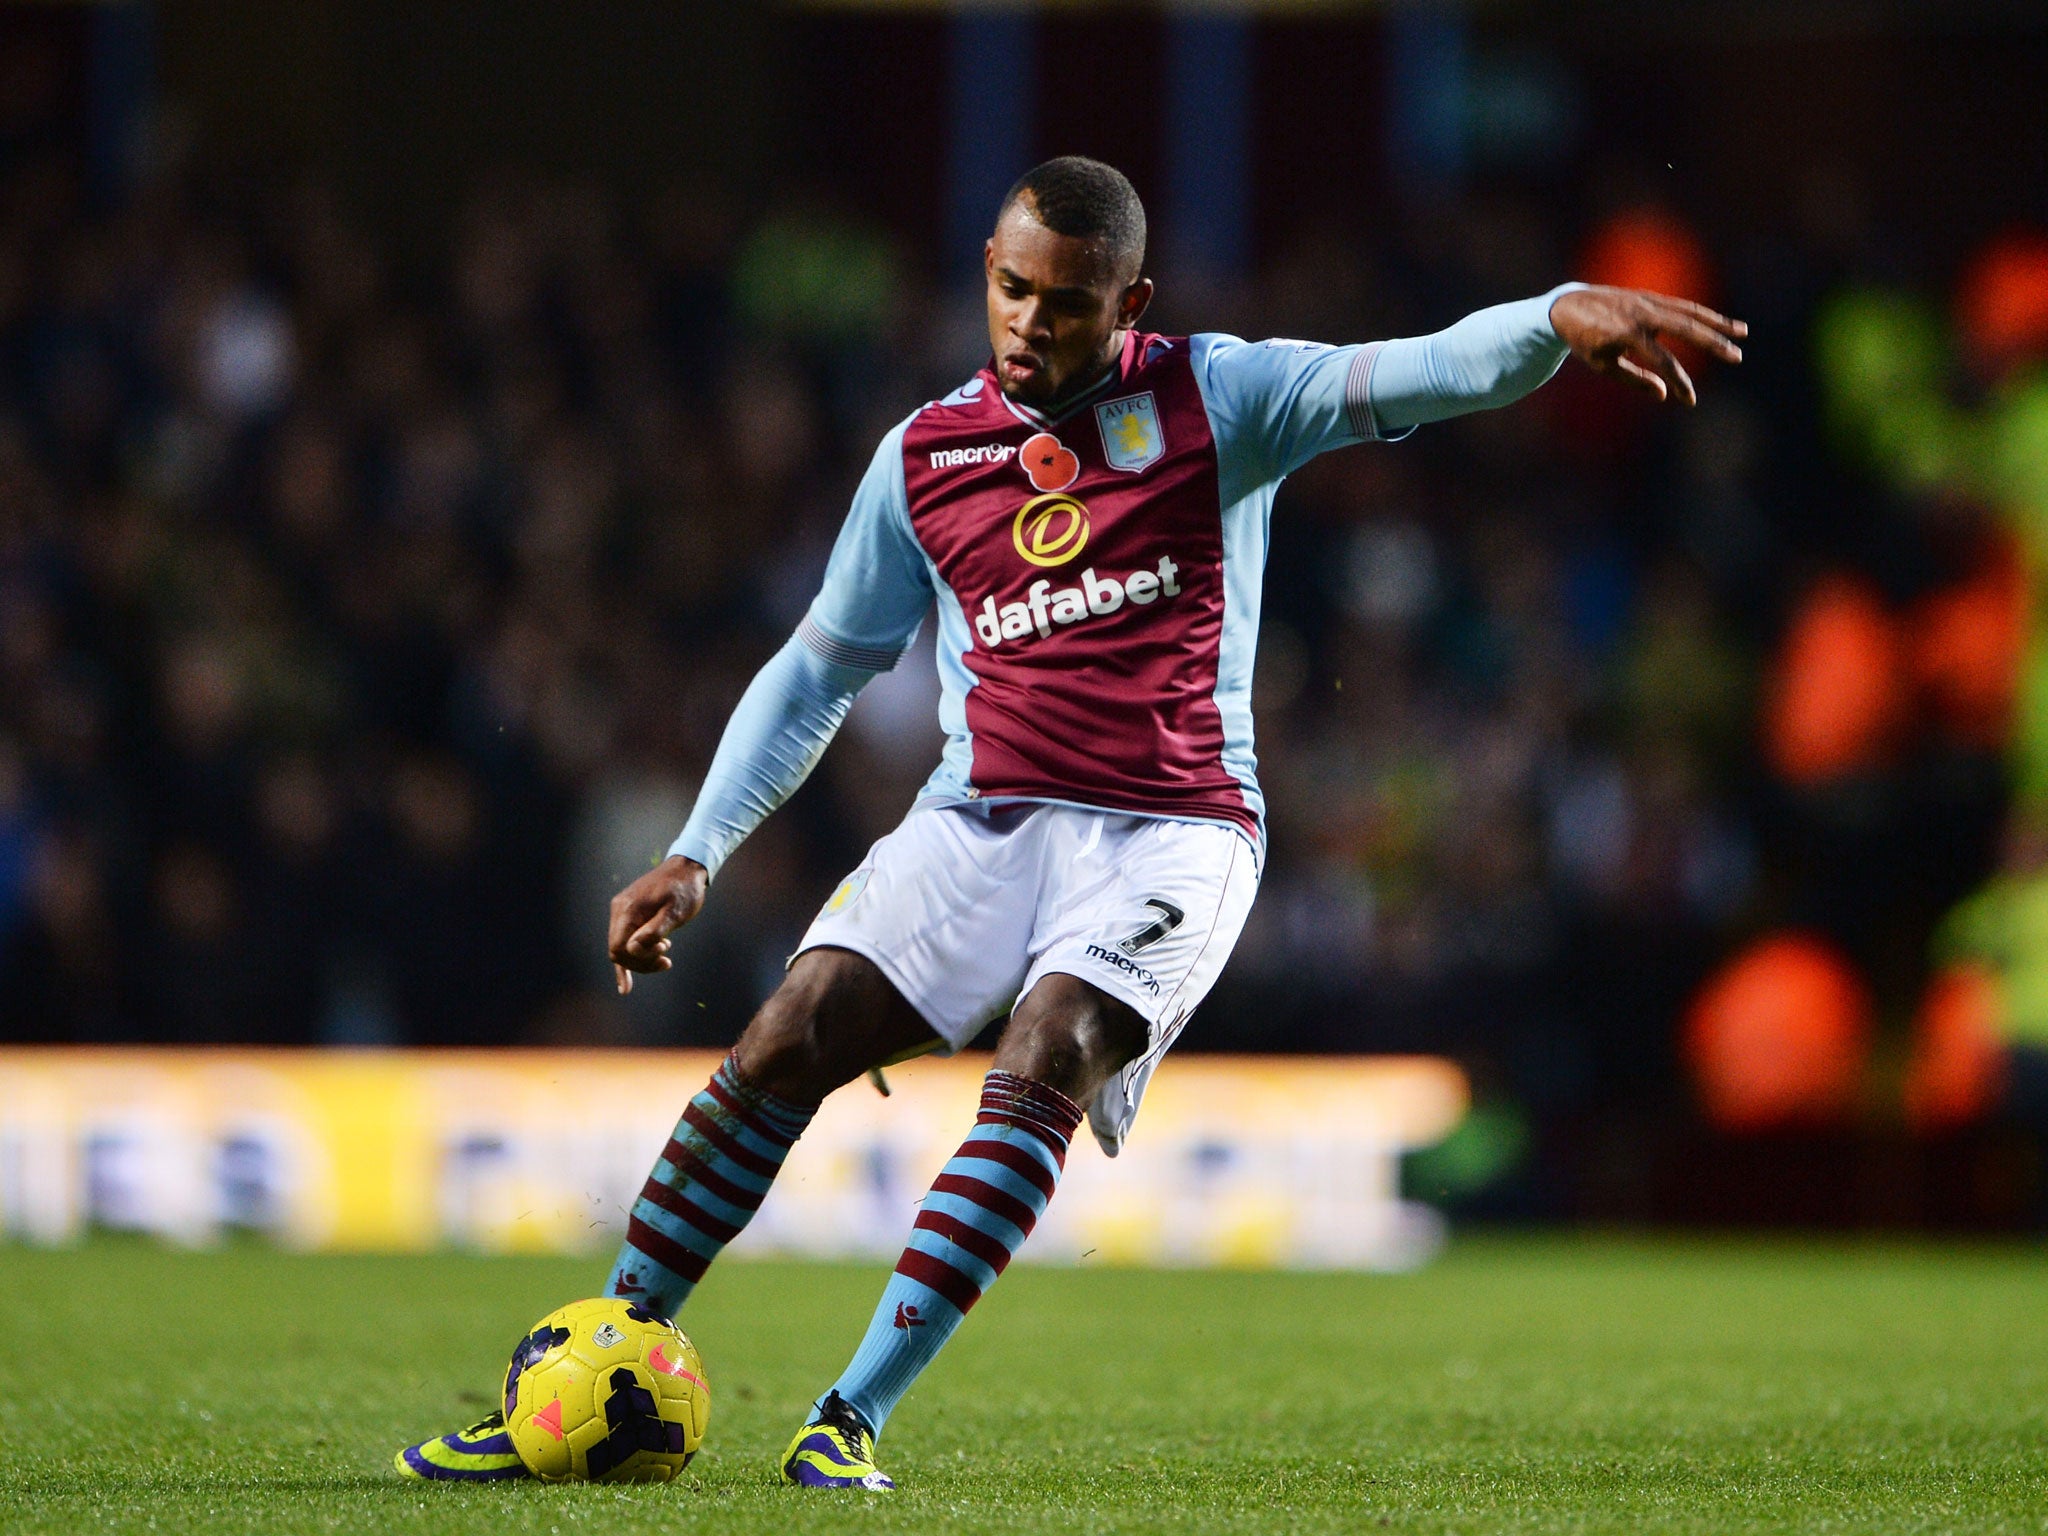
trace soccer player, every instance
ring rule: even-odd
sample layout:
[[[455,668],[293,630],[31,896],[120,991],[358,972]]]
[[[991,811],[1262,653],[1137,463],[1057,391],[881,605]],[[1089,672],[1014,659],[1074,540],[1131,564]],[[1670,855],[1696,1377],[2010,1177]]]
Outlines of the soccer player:
[[[1145,215],[1131,184],[1110,165],[1070,156],[1035,167],[1006,194],[985,253],[991,363],[950,395],[921,407],[884,437],[856,494],[809,615],[743,695],[670,857],[612,900],[609,940],[620,989],[670,966],[668,935],[699,913],[719,866],[810,772],[867,680],[894,665],[934,605],[947,747],[903,824],[878,842],[824,905],[778,987],[677,1126],[636,1202],[608,1289],[671,1315],[756,1210],[823,1097],[873,1068],[933,1048],[955,1049],[1007,1014],[974,1124],[926,1197],[861,1343],[784,1454],[784,1479],[813,1486],[890,1489],[874,1451],[891,1411],[1024,1243],[1052,1197],[1080,1122],[1113,1157],[1131,1129],[1149,1078],[1223,968],[1256,893],[1264,848],[1250,699],[1270,510],[1282,479],[1320,453],[1516,400],[1548,380],[1569,353],[1658,397],[1694,404],[1694,386],[1664,337],[1733,363],[1747,327],[1684,299],[1576,284],[1482,311],[1428,337],[1349,346],[1146,334]],[[401,1471],[452,1479],[520,1475],[498,1417],[398,1453]]]

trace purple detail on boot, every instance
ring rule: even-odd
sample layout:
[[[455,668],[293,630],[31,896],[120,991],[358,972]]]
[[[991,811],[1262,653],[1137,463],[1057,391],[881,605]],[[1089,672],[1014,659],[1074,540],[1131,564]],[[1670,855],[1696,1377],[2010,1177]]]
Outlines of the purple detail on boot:
[[[504,1480],[530,1476],[523,1464],[491,1469],[460,1469],[443,1467],[429,1461],[420,1454],[420,1447],[407,1447],[403,1453],[408,1466],[421,1477],[430,1480],[473,1481]]]
[[[474,1455],[515,1454],[515,1449],[508,1431],[501,1431],[479,1440],[465,1440],[458,1434],[452,1434],[442,1437],[442,1443],[451,1450]]]

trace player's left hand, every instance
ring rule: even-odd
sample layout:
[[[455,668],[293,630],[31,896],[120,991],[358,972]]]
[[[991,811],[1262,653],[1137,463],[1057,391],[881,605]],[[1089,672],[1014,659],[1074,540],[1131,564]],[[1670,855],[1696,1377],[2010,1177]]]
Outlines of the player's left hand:
[[[709,875],[704,866],[683,856],[671,856],[621,890],[611,901],[608,937],[609,954],[614,964],[617,991],[622,996],[631,993],[634,973],[657,973],[672,968],[670,934],[696,916],[705,901]]]
[[[1662,401],[1674,398],[1688,406],[1697,405],[1696,387],[1684,367],[1664,343],[1665,339],[1680,340],[1725,363],[1739,363],[1743,355],[1737,341],[1748,334],[1747,323],[1732,319],[1695,302],[1640,290],[1595,286],[1566,293],[1552,303],[1551,324],[1576,357],[1596,372],[1618,377]]]

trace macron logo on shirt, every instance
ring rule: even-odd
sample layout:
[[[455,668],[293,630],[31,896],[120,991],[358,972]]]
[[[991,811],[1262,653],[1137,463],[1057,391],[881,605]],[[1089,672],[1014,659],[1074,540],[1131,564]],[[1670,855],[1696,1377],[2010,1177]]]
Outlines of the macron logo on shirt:
[[[1017,451],[1014,446],[1001,444],[988,444],[965,448],[934,450],[929,453],[930,468],[943,469],[973,465],[1001,463],[1013,456]]]

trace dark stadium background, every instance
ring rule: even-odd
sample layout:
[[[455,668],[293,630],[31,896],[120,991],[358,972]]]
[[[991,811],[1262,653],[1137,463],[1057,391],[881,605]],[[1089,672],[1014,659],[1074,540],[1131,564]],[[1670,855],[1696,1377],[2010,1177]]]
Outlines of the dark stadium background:
[[[1947,1119],[1907,1112],[1936,926],[1998,867],[2009,792],[1998,725],[1918,700],[1873,740],[1816,761],[1771,743],[1788,639],[1821,591],[1903,615],[1971,578],[1996,510],[1876,474],[1827,432],[1817,324],[1829,300],[1881,286],[1920,296],[1942,317],[1989,243],[2048,226],[2048,32],[2033,7],[1977,4],[1307,6],[1192,15],[1106,5],[1019,12],[629,2],[597,7],[302,0],[300,4],[0,5],[0,1040],[46,1042],[722,1044],[735,1034],[830,884],[899,816],[936,755],[928,648],[872,689],[811,784],[735,858],[669,979],[614,999],[601,939],[604,900],[678,829],[728,708],[803,611],[850,488],[882,429],[980,363],[976,246],[996,193],[1033,158],[1086,151],[1129,170],[1153,209],[1158,327],[1349,340],[1418,332],[1575,275],[1675,283],[1754,326],[1744,367],[1706,372],[1696,413],[1656,412],[1573,371],[1518,408],[1320,461],[1281,495],[1257,691],[1272,851],[1260,907],[1184,1050],[1451,1053],[1473,1070],[1481,1111],[1430,1192],[1502,1216],[2015,1226],[2037,1220],[2046,1191],[2019,1065],[2002,1091]],[[1784,1115],[1705,1115],[1680,1027],[1703,984],[1751,944],[1806,934],[1864,991],[1869,1032]],[[1243,157],[1237,171],[1171,154],[1176,134]]]

